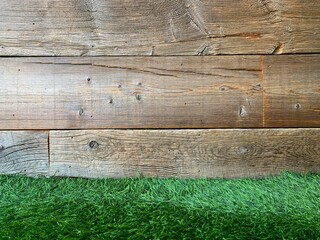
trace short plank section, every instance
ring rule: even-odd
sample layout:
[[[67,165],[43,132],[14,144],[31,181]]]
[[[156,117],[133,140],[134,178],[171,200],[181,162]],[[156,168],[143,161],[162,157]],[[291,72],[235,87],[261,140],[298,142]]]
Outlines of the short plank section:
[[[50,171],[50,176],[64,176],[94,178],[111,177],[136,177],[140,176],[151,177],[177,177],[182,178],[197,177],[255,177],[278,174],[285,170],[299,172],[313,172],[320,171],[320,129],[289,129],[225,130],[100,130],[92,131],[88,130],[78,131],[50,131],[51,160]]]
[[[48,132],[22,131],[0,131],[0,174],[20,174],[32,176],[47,175],[48,173],[49,156],[48,155]]]
[[[244,0],[240,1],[228,0],[160,0],[67,0],[16,0],[14,1],[2,1],[0,11],[0,55],[5,56],[86,56],[109,55],[196,55],[219,54],[268,54],[320,52],[320,43],[319,39],[320,27],[320,1],[286,0]]]
[[[265,57],[264,62],[264,119],[265,127],[320,127],[320,55],[306,55],[304,56],[281,56]]]
[[[129,128],[189,128],[262,127],[262,89],[261,62],[259,56],[220,56],[210,57],[203,56],[199,57],[131,57],[59,58],[0,58],[0,113],[0,129],[66,129]]]

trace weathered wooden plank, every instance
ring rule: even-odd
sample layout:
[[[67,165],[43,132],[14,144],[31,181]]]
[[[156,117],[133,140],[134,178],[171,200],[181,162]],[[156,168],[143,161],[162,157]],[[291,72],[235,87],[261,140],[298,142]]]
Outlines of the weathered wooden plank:
[[[20,174],[33,176],[46,175],[48,174],[48,166],[49,162],[48,149],[48,132],[24,131],[0,131],[0,174]]]
[[[0,125],[0,129],[82,129],[89,128],[93,129],[102,128],[201,128],[234,127],[262,127],[262,89],[261,62],[259,56],[216,56],[214,57],[149,57],[53,58],[4,58],[0,59]]]
[[[18,0],[14,1],[2,1],[0,11],[0,55],[5,56],[72,56],[123,55],[195,55],[218,54],[267,54],[320,52],[319,34],[320,30],[320,1],[286,0],[245,0],[241,1],[225,0],[160,0],[133,0],[129,1],[115,0],[30,0],[26,1]]]
[[[320,171],[320,129],[287,129],[221,130],[101,130],[91,131],[87,130],[61,131],[50,131],[50,154],[51,158],[50,171],[50,176],[61,176],[84,177],[92,178],[97,177],[133,177],[137,176],[156,177],[247,177],[278,174],[285,170],[299,172]]]
[[[320,55],[305,55],[303,56],[280,56],[266,57],[264,61],[264,123],[265,127],[320,127]]]

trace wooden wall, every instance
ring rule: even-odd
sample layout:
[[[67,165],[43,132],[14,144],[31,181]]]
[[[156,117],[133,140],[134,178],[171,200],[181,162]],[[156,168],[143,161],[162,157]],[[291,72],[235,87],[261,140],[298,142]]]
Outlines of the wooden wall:
[[[128,0],[28,0],[3,1],[0,11],[0,174],[23,174],[31,176],[112,177],[254,177],[277,174],[283,171],[320,172],[320,1],[284,0],[243,0],[239,1],[223,0]]]

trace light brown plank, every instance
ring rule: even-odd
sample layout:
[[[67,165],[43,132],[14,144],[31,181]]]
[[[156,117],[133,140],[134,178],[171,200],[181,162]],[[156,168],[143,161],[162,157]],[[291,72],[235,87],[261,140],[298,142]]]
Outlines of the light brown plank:
[[[48,153],[48,132],[22,131],[0,131],[0,174],[20,174],[32,176],[47,175],[48,173],[48,166],[49,162]]]
[[[2,1],[0,11],[0,55],[5,56],[72,56],[123,55],[195,55],[218,54],[258,54],[301,53],[320,52],[319,34],[320,30],[320,1],[286,0],[245,0],[241,1],[225,0],[160,0],[132,0],[128,1],[118,0],[16,0],[14,1]]]
[[[281,56],[265,57],[264,63],[264,117],[265,127],[320,127],[320,55],[306,55],[304,56]]]
[[[214,57],[135,57],[79,58],[0,58],[0,113],[0,129],[60,129],[135,128],[200,128],[233,127],[262,127],[262,93],[260,56],[216,56]]]
[[[320,129],[291,129],[223,130],[140,130],[54,131],[50,131],[50,151],[51,157],[50,176],[65,176],[94,178],[109,177],[133,177],[137,176],[154,177],[179,177],[183,178],[196,177],[252,177],[278,174],[285,170],[299,172],[320,171]]]

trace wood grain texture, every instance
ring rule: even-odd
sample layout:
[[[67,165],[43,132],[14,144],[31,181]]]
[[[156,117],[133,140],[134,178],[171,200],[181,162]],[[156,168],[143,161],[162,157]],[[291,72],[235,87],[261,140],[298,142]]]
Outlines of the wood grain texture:
[[[123,57],[67,58],[4,58],[0,59],[0,125],[0,129],[60,129],[135,128],[187,128],[262,127],[262,89],[261,62],[259,56],[220,56],[208,57]]]
[[[127,1],[118,0],[18,0],[14,1],[2,1],[0,11],[0,56],[75,56],[120,55],[196,55],[219,54],[268,54],[320,52],[320,1],[286,0],[244,0],[240,1],[224,0],[134,0]]]
[[[22,131],[0,131],[0,174],[20,174],[32,176],[47,175],[48,173],[49,156],[48,155],[48,132]]]
[[[265,127],[320,127],[320,55],[305,55],[303,56],[281,56],[265,57],[264,62],[264,123]]]
[[[137,176],[154,177],[178,177],[182,178],[197,177],[253,177],[278,174],[286,170],[298,172],[320,171],[320,129],[291,129],[223,130],[137,130],[55,131],[50,131],[50,151],[51,157],[50,176],[65,176],[94,178],[109,177],[133,177]]]

